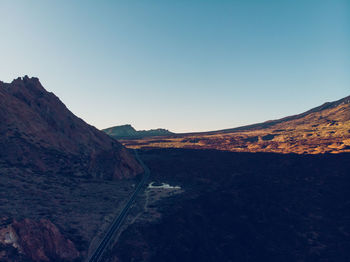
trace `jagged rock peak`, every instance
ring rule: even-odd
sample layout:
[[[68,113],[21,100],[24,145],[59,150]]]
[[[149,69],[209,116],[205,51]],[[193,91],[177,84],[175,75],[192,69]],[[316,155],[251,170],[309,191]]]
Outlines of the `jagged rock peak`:
[[[29,77],[26,75],[23,77],[19,77],[15,79],[11,82],[11,85],[19,86],[29,88],[33,88],[38,89],[42,91],[46,91],[44,87],[42,85],[39,79],[40,78],[34,77]]]

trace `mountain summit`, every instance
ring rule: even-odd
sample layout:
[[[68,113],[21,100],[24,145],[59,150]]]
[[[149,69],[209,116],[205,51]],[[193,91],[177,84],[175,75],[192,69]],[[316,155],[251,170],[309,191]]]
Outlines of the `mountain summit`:
[[[120,143],[93,127],[89,125],[69,111],[65,105],[52,93],[46,91],[37,78],[24,77],[15,79],[12,83],[0,83],[0,164],[32,169],[36,171],[69,174],[108,178],[108,179],[117,178],[132,177],[141,172],[142,168]]]

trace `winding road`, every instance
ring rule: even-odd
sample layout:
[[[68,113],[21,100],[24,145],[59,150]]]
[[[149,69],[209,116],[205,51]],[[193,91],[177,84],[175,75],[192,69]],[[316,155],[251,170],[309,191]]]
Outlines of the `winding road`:
[[[132,195],[119,215],[115,218],[107,232],[97,248],[91,256],[88,262],[95,262],[102,261],[103,254],[106,249],[106,248],[111,241],[112,241],[113,237],[117,231],[119,229],[127,214],[127,213],[135,199],[141,190],[143,186],[149,177],[150,173],[150,171],[140,158],[138,154],[137,150],[134,150],[135,154],[135,157],[144,169],[144,174],[142,179],[138,185],[136,189]]]

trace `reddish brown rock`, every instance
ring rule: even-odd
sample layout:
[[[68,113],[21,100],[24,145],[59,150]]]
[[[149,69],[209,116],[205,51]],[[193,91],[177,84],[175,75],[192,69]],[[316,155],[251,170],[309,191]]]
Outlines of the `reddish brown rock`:
[[[72,242],[61,234],[57,227],[48,220],[44,219],[37,222],[29,219],[24,220],[19,222],[18,221],[14,221],[11,226],[14,230],[16,232],[19,249],[28,257],[34,261],[73,261],[79,257],[79,253]]]
[[[26,76],[18,79],[9,84],[0,81],[0,160],[11,166],[18,166],[44,172],[83,175],[108,178],[119,178],[132,177],[142,172],[142,168],[120,143],[93,127],[89,125],[69,111],[63,103],[53,94],[45,90],[37,78],[30,78]]]

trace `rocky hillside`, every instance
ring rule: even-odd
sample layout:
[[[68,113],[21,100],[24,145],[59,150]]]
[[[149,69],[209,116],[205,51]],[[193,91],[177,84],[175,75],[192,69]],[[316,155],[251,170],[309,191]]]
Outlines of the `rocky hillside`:
[[[218,131],[202,133],[183,134],[169,137],[163,137],[162,139],[148,138],[136,141],[123,141],[126,146],[134,148],[140,148],[155,147],[205,149],[214,149],[238,152],[264,152],[309,154],[350,152],[350,96],[334,102],[329,102],[301,114],[257,124],[237,128]]]
[[[121,144],[95,128],[89,125],[69,111],[63,103],[53,94],[45,90],[37,78],[30,78],[26,76],[22,78],[18,78],[11,83],[0,83],[0,164],[4,166],[28,168],[37,172],[45,172],[69,174],[80,176],[86,176],[101,177],[110,179],[117,178],[132,177],[141,172],[142,168]]]
[[[107,134],[116,139],[131,139],[147,137],[159,136],[163,136],[172,135],[173,133],[165,129],[158,128],[160,129],[142,130],[138,131],[134,129],[131,125],[123,125],[119,126],[116,126],[102,130],[103,131]]]
[[[312,122],[320,122],[324,124],[328,124],[333,121],[341,122],[345,122],[350,120],[349,105],[350,107],[350,96],[341,99],[333,102],[327,102],[322,105],[297,115],[290,116],[280,119],[276,120],[272,120],[260,123],[241,127],[211,132],[208,133],[219,133],[240,131],[255,130],[260,130],[264,129],[271,128],[285,124],[292,126],[300,124],[300,122],[292,122],[301,119],[307,120],[311,123]]]
[[[12,221],[6,217],[0,219],[0,249],[4,251],[0,253],[0,261],[75,261],[80,255],[72,241],[64,237],[56,226],[46,219],[42,219],[39,221],[35,221],[28,219],[21,221]]]

